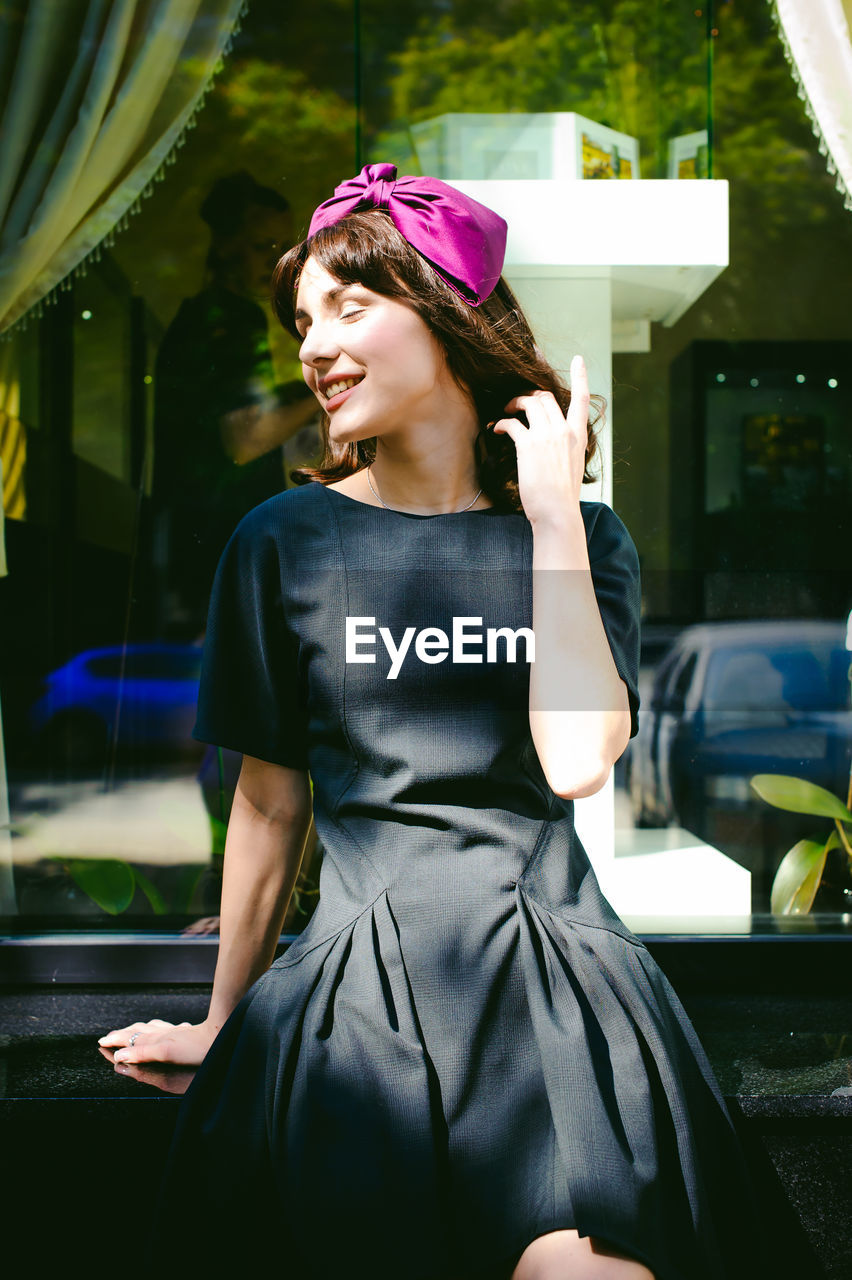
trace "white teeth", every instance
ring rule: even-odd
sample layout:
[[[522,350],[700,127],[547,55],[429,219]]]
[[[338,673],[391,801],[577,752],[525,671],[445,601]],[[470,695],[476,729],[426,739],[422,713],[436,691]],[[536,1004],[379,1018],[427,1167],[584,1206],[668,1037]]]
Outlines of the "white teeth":
[[[326,387],[324,393],[327,400],[343,391],[357,384],[362,379],[358,378],[350,378],[330,384]]]

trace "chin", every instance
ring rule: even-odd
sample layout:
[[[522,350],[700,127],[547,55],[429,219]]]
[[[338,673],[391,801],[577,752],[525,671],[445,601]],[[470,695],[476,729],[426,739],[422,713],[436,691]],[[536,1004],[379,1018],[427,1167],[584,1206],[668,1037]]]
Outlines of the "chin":
[[[329,418],[328,437],[331,442],[341,444],[348,444],[371,439],[377,434],[374,428],[367,425],[360,425],[354,424],[346,427],[342,424],[338,427],[333,418]]]

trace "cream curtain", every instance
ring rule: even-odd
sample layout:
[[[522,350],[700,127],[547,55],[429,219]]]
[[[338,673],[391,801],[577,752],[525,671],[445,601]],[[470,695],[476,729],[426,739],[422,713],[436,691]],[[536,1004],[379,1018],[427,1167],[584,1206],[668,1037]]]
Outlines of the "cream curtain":
[[[226,52],[246,5],[246,0],[27,0],[4,7],[0,22],[0,313],[0,331],[8,328],[36,306],[123,224],[181,143]]]
[[[770,0],[774,5],[786,51],[799,87],[799,92],[820,142],[820,151],[826,155],[829,171],[836,175],[838,189],[843,193],[845,206],[852,210],[852,0]]]

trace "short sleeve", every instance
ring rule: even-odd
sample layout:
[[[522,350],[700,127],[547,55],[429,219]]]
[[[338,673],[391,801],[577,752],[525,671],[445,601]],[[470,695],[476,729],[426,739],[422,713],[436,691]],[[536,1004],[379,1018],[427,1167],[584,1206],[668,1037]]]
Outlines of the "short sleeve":
[[[217,569],[209,606],[194,738],[270,762],[299,770],[307,770],[307,709],[300,688],[298,664],[299,642],[287,624],[282,589],[281,557],[278,542],[264,515],[265,503],[243,519],[226,546]]]
[[[638,683],[640,648],[641,587],[638,555],[634,543],[620,518],[605,504],[582,504],[590,513],[587,517],[587,535],[591,571],[597,602],[616,668],[627,688],[631,721],[631,738],[637,734],[639,704]]]

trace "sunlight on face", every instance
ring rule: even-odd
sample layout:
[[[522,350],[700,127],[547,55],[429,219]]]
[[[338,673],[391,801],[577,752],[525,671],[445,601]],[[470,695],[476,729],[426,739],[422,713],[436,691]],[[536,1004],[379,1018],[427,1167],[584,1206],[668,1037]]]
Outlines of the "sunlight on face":
[[[451,407],[462,402],[469,413],[470,407],[448,370],[441,347],[420,316],[408,304],[373,291],[359,284],[344,285],[310,257],[302,272],[296,300],[296,323],[302,339],[300,354],[305,380],[329,416],[329,437],[338,441],[352,441],[416,428],[445,419]]]

